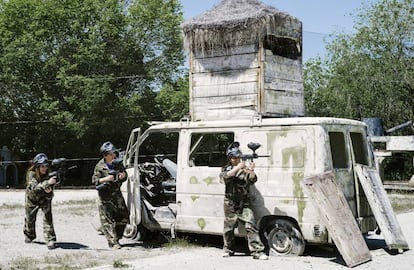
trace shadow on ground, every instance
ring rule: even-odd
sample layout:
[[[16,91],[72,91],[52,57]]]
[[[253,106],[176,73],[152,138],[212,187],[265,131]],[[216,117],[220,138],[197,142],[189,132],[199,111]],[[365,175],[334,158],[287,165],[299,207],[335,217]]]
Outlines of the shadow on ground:
[[[87,249],[90,247],[82,244],[70,242],[57,242],[56,244],[56,248],[67,249],[73,250],[76,249]]]

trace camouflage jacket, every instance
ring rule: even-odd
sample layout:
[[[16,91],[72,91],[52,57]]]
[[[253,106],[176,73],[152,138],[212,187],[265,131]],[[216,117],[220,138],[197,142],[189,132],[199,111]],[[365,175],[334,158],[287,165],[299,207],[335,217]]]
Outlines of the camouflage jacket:
[[[257,177],[255,173],[251,173],[247,168],[241,169],[237,172],[235,176],[228,176],[227,174],[234,166],[228,165],[223,168],[220,174],[220,182],[225,184],[225,198],[232,201],[237,205],[242,204],[249,204],[249,199],[250,195],[249,193],[250,185],[254,184],[257,180]]]
[[[34,204],[40,204],[46,201],[51,201],[54,195],[53,190],[53,186],[48,183],[49,178],[48,175],[44,176],[39,182],[36,178],[36,175],[34,171],[29,171],[27,174],[27,178],[26,195],[30,202]],[[44,190],[49,187],[52,187],[52,191],[48,193]]]
[[[127,180],[127,176],[123,179],[118,181],[105,183],[105,187],[99,190],[98,189],[98,193],[101,198],[107,198],[112,197],[116,194],[120,193],[120,188],[123,182]],[[96,164],[96,165],[94,169],[94,173],[92,177],[92,183],[96,186],[100,185],[99,180],[101,178],[108,176],[111,169],[112,169],[110,165],[106,164],[103,158]]]

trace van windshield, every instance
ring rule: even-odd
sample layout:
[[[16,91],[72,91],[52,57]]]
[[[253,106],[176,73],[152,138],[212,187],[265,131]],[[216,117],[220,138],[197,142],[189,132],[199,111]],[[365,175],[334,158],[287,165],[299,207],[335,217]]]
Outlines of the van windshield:
[[[348,168],[348,156],[346,148],[345,139],[345,137],[344,133],[340,132],[329,132],[330,145],[331,151],[331,155],[333,164],[333,168],[337,169],[344,168]]]
[[[160,156],[167,158],[174,162],[177,162],[178,141],[179,137],[179,132],[171,132],[167,133],[163,132],[154,132],[149,134],[147,138],[142,142],[139,148],[139,163],[149,162],[153,162],[155,157]]]
[[[354,132],[350,133],[353,150],[355,160],[355,164],[356,163],[364,165],[369,165],[367,157],[368,157],[367,150],[367,143],[363,134]]]

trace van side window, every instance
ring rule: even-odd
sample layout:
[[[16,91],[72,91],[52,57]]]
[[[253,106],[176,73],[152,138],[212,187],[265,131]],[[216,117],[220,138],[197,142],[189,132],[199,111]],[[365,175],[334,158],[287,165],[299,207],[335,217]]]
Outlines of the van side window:
[[[344,134],[341,132],[329,132],[330,145],[331,151],[332,160],[333,164],[333,168],[348,168],[348,157],[346,149],[345,140]]]
[[[221,167],[225,165],[227,161],[226,152],[227,146],[234,141],[234,133],[193,133],[191,136],[191,142],[189,160],[189,166],[200,166],[217,167]]]
[[[366,145],[367,145],[362,134],[360,133],[351,132],[350,134],[352,143],[353,152],[355,160],[356,163],[364,165],[368,165],[367,152]]]
[[[162,133],[164,132],[155,132],[150,134],[145,139],[140,146],[139,151],[139,158],[138,163],[150,162],[154,162],[154,157],[159,156],[165,158],[167,158],[176,163],[177,161],[178,142],[179,136],[179,132]]]

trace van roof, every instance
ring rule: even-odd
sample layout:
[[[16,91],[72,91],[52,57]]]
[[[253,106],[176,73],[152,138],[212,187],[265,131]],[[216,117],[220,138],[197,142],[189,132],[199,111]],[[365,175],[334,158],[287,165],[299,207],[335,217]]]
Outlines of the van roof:
[[[198,128],[204,128],[211,127],[209,128],[226,127],[244,127],[248,126],[251,127],[258,126],[256,127],[271,126],[286,126],[309,125],[342,125],[365,126],[363,122],[355,120],[341,118],[325,117],[294,117],[290,118],[270,118],[246,119],[228,120],[206,121],[191,121],[169,122],[158,123],[149,129],[175,129]]]

